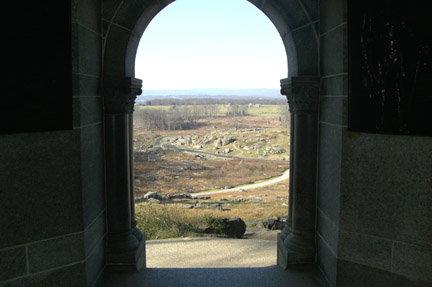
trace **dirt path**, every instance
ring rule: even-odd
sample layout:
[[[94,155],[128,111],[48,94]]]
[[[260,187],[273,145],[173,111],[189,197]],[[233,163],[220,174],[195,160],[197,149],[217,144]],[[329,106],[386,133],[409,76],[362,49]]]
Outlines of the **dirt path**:
[[[206,192],[201,192],[190,194],[193,196],[191,197],[198,196],[214,194],[231,192],[238,191],[254,189],[259,188],[278,183],[287,179],[289,179],[289,170],[288,168],[281,176],[274,178],[270,179],[266,181],[253,184],[245,185],[240,186],[228,189],[219,190]]]
[[[233,144],[233,147],[241,153],[238,155],[242,155],[244,152],[235,145],[237,144]]]

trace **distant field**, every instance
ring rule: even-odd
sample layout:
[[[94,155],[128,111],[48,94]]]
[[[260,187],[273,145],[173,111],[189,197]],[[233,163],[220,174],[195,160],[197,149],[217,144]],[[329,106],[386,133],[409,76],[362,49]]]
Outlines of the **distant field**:
[[[281,111],[287,107],[279,105],[264,105],[248,107],[249,106],[241,105],[247,108],[247,115],[253,116],[276,117],[280,115]],[[163,110],[167,111],[173,108],[173,106],[165,105],[158,105],[144,106],[140,105],[136,107],[137,110],[156,109]],[[228,111],[229,107],[225,105],[213,105],[216,106],[216,112],[215,116],[225,116]],[[180,108],[185,108],[193,110],[195,108],[199,109],[200,107],[209,105],[181,105]]]
[[[150,191],[167,194],[199,192],[205,190],[225,190],[235,186],[264,181],[280,175],[289,168],[290,130],[284,124],[282,114],[287,112],[287,106],[281,105],[240,106],[242,112],[246,111],[248,115],[227,115],[232,107],[220,104],[213,105],[179,105],[174,108],[179,114],[187,110],[186,116],[207,109],[209,114],[196,113],[195,126],[173,130],[151,127],[144,121],[139,119],[139,114],[148,115],[153,113],[144,113],[145,110],[160,110],[160,116],[154,121],[163,121],[176,113],[168,113],[174,106],[166,105],[136,106],[137,113],[134,119],[134,154],[135,198],[141,198]],[[146,237],[152,239],[170,238],[188,236],[202,236],[202,230],[207,226],[210,219],[230,217],[239,217],[253,225],[257,225],[258,220],[273,217],[286,217],[288,213],[288,193],[289,179],[285,181],[257,189],[216,194],[207,199],[177,199],[161,201],[144,202],[136,204],[136,215],[139,227],[146,233]],[[205,208],[209,205],[219,205],[217,209]],[[171,147],[176,146],[177,150]]]

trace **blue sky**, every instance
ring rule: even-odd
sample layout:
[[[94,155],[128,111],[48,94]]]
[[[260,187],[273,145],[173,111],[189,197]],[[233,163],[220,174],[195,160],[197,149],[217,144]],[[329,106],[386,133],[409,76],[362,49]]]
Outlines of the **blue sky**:
[[[269,19],[257,8],[245,0],[177,0],[160,12],[151,22],[145,31],[140,42],[136,58],[136,77],[143,80],[143,89],[182,89],[205,88],[279,88],[279,79],[287,77],[287,61],[282,41],[276,29]]]

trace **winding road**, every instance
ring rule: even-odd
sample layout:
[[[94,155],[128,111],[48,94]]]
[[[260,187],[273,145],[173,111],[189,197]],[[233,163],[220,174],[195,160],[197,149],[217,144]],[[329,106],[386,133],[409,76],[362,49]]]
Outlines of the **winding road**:
[[[262,182],[246,185],[244,185],[228,189],[219,190],[206,192],[200,192],[191,194],[192,197],[206,195],[214,194],[231,192],[238,191],[242,191],[259,188],[274,184],[283,181],[287,179],[289,179],[289,169],[287,169],[281,176],[270,179]]]

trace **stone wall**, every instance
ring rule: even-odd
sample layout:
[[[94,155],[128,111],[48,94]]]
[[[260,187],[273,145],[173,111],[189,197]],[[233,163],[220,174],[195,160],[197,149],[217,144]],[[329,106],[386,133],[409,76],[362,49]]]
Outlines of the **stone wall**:
[[[348,99],[347,27],[347,4],[345,0],[321,0],[320,47],[322,85],[321,90],[319,178],[318,211],[318,228],[317,238],[319,267],[332,286],[432,286],[432,223],[432,139],[428,137],[401,136],[355,133],[347,131]]]
[[[432,286],[432,145],[432,139],[428,137],[417,137],[365,134],[347,132],[343,134],[342,183],[340,202],[339,265],[340,270],[338,276],[342,282],[354,274],[369,274],[356,283],[371,286],[394,286],[400,284],[404,286],[417,286],[415,281],[424,282],[424,286]]]
[[[98,91],[101,68],[101,60],[102,42],[100,22],[100,1],[77,1],[72,2],[72,75],[73,129],[61,131],[10,134],[0,136],[0,286],[89,286],[93,286],[104,268],[105,207],[103,158],[102,101]],[[24,76],[37,79],[37,75],[28,73]],[[37,11],[23,11],[21,16],[27,13],[37,13]],[[52,9],[41,4],[40,9]],[[7,55],[12,58],[21,55]]]
[[[75,0],[72,11],[73,51],[75,51],[73,65],[73,80],[74,130],[80,133],[80,191],[82,203],[82,213],[85,265],[86,286],[93,286],[103,270],[104,266],[105,225],[106,211],[104,179],[104,165],[103,114],[102,99],[100,91],[100,79],[102,71],[102,58],[103,42],[101,22],[101,0]]]
[[[346,57],[347,25],[345,1],[341,0],[321,0],[320,42],[321,73],[320,110],[320,133],[319,144],[320,148],[319,163],[317,226],[318,263],[322,271],[332,285],[336,284],[339,237],[341,181],[342,171],[341,161],[342,155],[343,134],[347,127],[346,108],[348,91],[347,82],[347,66]]]

